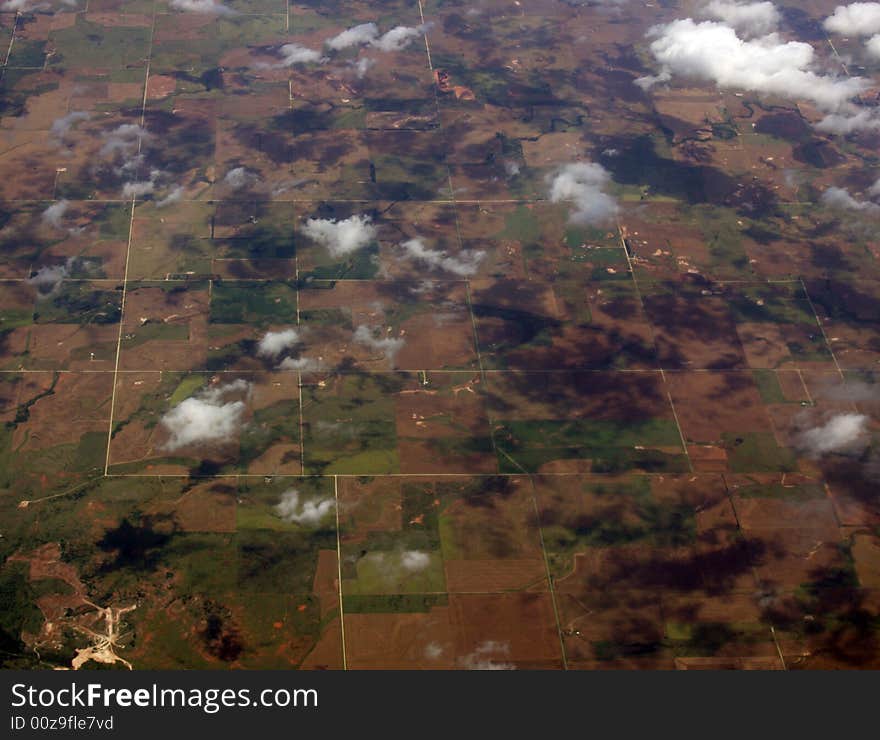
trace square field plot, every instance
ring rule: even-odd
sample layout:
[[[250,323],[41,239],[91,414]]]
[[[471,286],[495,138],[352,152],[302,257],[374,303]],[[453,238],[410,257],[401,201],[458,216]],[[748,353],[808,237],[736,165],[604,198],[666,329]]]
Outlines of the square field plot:
[[[458,282],[321,281],[310,282],[299,293],[300,316],[306,355],[318,360],[321,367],[356,369],[371,372],[382,372],[396,368],[411,371],[439,369],[452,370],[477,368],[478,363],[465,283]]]
[[[386,473],[454,473],[458,472],[493,473],[496,469],[485,399],[477,375],[465,373],[427,373],[414,374],[349,374],[319,379],[315,376],[303,376],[303,412],[305,463],[307,473],[376,475]]]
[[[569,282],[542,283],[530,281],[495,280],[471,281],[471,302],[484,367],[501,370],[548,371],[619,368],[649,368],[657,366],[651,329],[645,320],[636,290],[630,283],[605,282],[588,284]]]
[[[397,668],[402,669],[559,669],[564,666],[550,593],[512,593],[507,594],[412,594],[344,597],[346,648],[349,667],[355,669]]]
[[[579,598],[594,593],[621,590],[669,591],[701,595],[751,588],[754,584],[749,553],[742,537],[721,476],[660,476],[631,475],[627,476],[545,476],[535,481],[539,515],[549,565],[557,592]]]
[[[555,472],[592,472],[615,473],[631,470],[655,472],[683,472],[689,468],[662,377],[659,372],[607,372],[551,373],[492,373],[488,375],[489,408],[493,423],[493,434],[501,471],[508,473]]]
[[[807,283],[807,290],[814,306],[819,320],[828,338],[830,346],[839,365],[845,369],[876,369],[880,358],[880,335],[877,330],[880,317],[879,282],[852,279],[847,281],[837,280],[811,281]]]
[[[121,286],[103,281],[62,280],[48,286],[22,282],[0,283],[0,317],[2,324],[0,331],[0,370],[64,370],[113,371],[119,332]]]
[[[128,282],[126,296],[126,309],[121,333],[119,366],[120,370],[202,370],[207,367],[209,302],[210,289],[208,282]]]
[[[733,284],[707,285],[679,283],[642,284],[645,312],[655,331],[659,361],[664,368],[719,370],[749,367],[772,368],[828,366],[832,358],[807,297],[800,284]]]
[[[7,203],[0,206],[4,212],[5,224],[0,241],[0,275],[5,278],[29,278],[35,283],[49,289],[54,278],[56,282],[64,278],[121,279],[123,275],[130,218],[130,206],[125,204],[100,204],[81,201],[58,200],[27,203]]]
[[[0,373],[0,406],[5,424],[2,434],[2,487],[8,494],[5,498],[7,502],[40,498],[78,487],[103,472],[108,436],[113,378],[110,373],[29,372],[24,374]]]
[[[236,375],[213,376],[209,373],[161,372],[145,371],[120,374],[117,383],[113,433],[109,458],[112,473],[178,474],[192,472],[204,475],[231,472],[268,475],[301,473],[301,455],[298,381],[293,373],[248,373]]]
[[[666,376],[669,389],[693,465],[699,470],[741,472],[795,472],[798,468],[797,456],[783,430],[777,429],[773,422],[776,415],[764,401],[764,394],[769,393],[767,380],[755,373],[732,372],[667,372]],[[797,405],[771,407],[789,415],[787,408],[802,409]]]
[[[419,478],[341,478],[339,498],[343,567],[343,595],[357,596],[432,593],[501,593],[515,590],[546,591],[548,587],[531,486],[526,478],[477,477],[473,478],[451,476],[443,479]]]
[[[472,252],[485,252],[475,277],[518,280],[525,279],[537,282],[593,282],[618,281],[632,283],[626,254],[616,229],[577,226],[567,222],[568,210],[564,204],[550,204],[546,202],[500,203],[479,200],[463,202],[459,201],[456,208],[463,248]]]

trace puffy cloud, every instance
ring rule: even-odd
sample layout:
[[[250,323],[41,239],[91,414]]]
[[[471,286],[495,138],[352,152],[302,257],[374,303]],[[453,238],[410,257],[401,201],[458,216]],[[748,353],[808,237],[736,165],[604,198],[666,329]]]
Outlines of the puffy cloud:
[[[880,32],[880,3],[870,2],[860,2],[837,7],[832,15],[825,20],[823,25],[827,31],[844,35],[859,36],[869,36]]]
[[[69,200],[63,199],[45,208],[41,215],[41,220],[45,223],[59,230],[66,230],[62,223],[62,219],[69,206]]]
[[[436,642],[432,642],[425,645],[424,656],[430,660],[437,660],[443,655],[444,651],[443,646]]]
[[[22,13],[35,11],[48,10],[52,5],[48,2],[33,2],[30,0],[8,0],[0,5],[0,10],[11,12],[17,11]],[[60,0],[61,4],[70,7],[77,7],[77,0]]]
[[[362,79],[366,74],[375,64],[375,60],[367,57],[363,57],[352,63],[352,66],[358,78]]]
[[[137,181],[127,182],[123,184],[122,194],[124,198],[139,197],[153,193],[155,189],[155,183],[153,179],[145,181]]]
[[[366,346],[375,351],[380,353],[388,360],[392,367],[395,365],[396,357],[405,344],[405,340],[401,337],[377,337],[373,329],[365,325],[359,325],[354,333],[353,340],[358,343]]]
[[[460,657],[458,661],[460,666],[467,670],[515,670],[515,665],[508,662],[499,661],[498,656],[508,656],[510,649],[508,644],[495,641],[484,641],[472,652]]]
[[[322,363],[316,359],[302,356],[296,358],[288,357],[283,359],[278,365],[278,369],[287,371],[298,372],[316,372],[322,368]]]
[[[276,514],[285,521],[311,527],[317,526],[335,507],[335,500],[328,497],[309,500],[302,500],[299,491],[295,489],[291,489],[281,494],[281,499],[275,507]]]
[[[28,278],[27,283],[37,287],[37,298],[44,298],[54,294],[62,282],[69,274],[69,260],[67,265],[44,266],[38,269],[33,275]]]
[[[104,134],[104,143],[99,152],[101,156],[106,157],[120,153],[127,155],[134,153],[139,147],[141,141],[149,136],[147,130],[136,124],[122,124],[111,131]]]
[[[454,274],[465,277],[475,274],[485,255],[485,250],[465,250],[460,255],[453,257],[442,251],[427,247],[421,238],[417,237],[401,243],[401,246],[409,256],[427,265],[432,268],[441,269]]]
[[[323,59],[320,52],[314,50],[296,43],[290,43],[282,46],[280,50],[282,55],[282,61],[276,66],[287,67],[299,64],[305,64],[319,62]]]
[[[259,177],[254,173],[249,171],[244,167],[236,167],[229,170],[224,177],[222,182],[233,190],[237,190],[254,185],[259,181]]]
[[[775,5],[771,2],[766,1],[762,2],[742,3],[728,0],[712,0],[703,10],[704,15],[717,20],[723,21],[729,25],[751,36],[763,36],[773,31],[777,28],[781,18],[780,14]]]
[[[405,49],[416,38],[423,35],[426,30],[426,26],[411,27],[403,26],[397,26],[371,42],[372,46],[386,52],[399,51]]]
[[[867,428],[868,420],[867,416],[855,413],[842,413],[834,416],[823,425],[806,430],[800,436],[798,443],[801,448],[809,454],[816,457],[835,452],[850,452],[862,450],[866,444],[868,432]]]
[[[54,120],[50,128],[50,134],[57,139],[63,140],[72,127],[80,121],[86,120],[90,118],[90,114],[83,111],[72,111],[67,114]]]
[[[237,15],[237,11],[230,8],[215,0],[170,0],[169,4],[171,8],[185,12],[194,13],[210,14],[220,16],[228,16]]]
[[[676,75],[710,81],[722,88],[737,88],[770,94],[809,100],[825,110],[837,111],[870,86],[870,81],[859,77],[843,78],[818,74],[810,69],[814,59],[814,48],[809,44],[795,41],[783,42],[776,33],[747,41],[738,37],[734,29],[727,25],[713,21],[697,22],[689,18],[652,28],[649,33],[654,39],[650,45],[651,52],[662,68],[660,75],[650,78],[642,78],[643,85],[656,81],[667,80]]]
[[[608,222],[616,215],[619,209],[616,200],[603,191],[610,182],[610,174],[599,164],[582,162],[569,164],[561,168],[551,181],[549,197],[552,202],[572,202],[574,209],[569,218],[570,222],[587,225],[592,224],[600,225]]]
[[[390,586],[401,580],[425,571],[431,563],[431,557],[429,553],[418,550],[403,550],[401,551],[376,551],[367,553],[358,558],[363,564],[368,566],[374,575],[379,577]]]
[[[880,400],[880,384],[876,383],[868,383],[860,381],[852,381],[841,384],[824,384],[827,386],[820,390],[821,398],[841,401],[860,402]]]
[[[837,187],[830,187],[824,191],[821,197],[822,204],[828,207],[850,210],[862,211],[872,213],[880,213],[880,205],[867,201],[862,201],[855,198],[845,189]]]
[[[30,10],[35,10],[41,8],[46,7],[46,3],[31,4],[30,0],[6,0],[0,7],[3,11],[14,12],[27,12]]]
[[[423,571],[429,566],[431,559],[429,554],[418,550],[408,550],[401,553],[401,558],[400,563],[402,568],[406,571],[412,573]]]
[[[825,20],[824,26],[827,31],[850,36],[872,36],[866,43],[866,49],[870,56],[880,57],[880,3],[854,3],[846,6],[838,6],[832,15]]]
[[[302,232],[309,238],[325,247],[332,257],[342,257],[366,246],[376,238],[377,231],[369,215],[355,215],[343,220],[327,219],[308,219],[302,228]]]
[[[299,331],[292,328],[276,331],[269,331],[263,336],[258,344],[257,353],[260,356],[272,358],[276,358],[283,352],[288,349],[297,345],[301,340]]]
[[[164,446],[164,450],[173,451],[197,443],[217,443],[231,441],[239,430],[246,407],[245,402],[239,399],[227,400],[248,393],[251,385],[243,380],[237,380],[231,383],[207,389],[196,395],[186,399],[165,414],[160,422],[171,434]]]
[[[327,47],[334,50],[340,50],[354,46],[359,46],[367,44],[375,40],[378,36],[378,29],[375,23],[371,22],[357,25],[348,29],[329,39],[324,42]]]
[[[166,196],[155,202],[156,207],[160,208],[179,202],[183,197],[185,190],[183,186],[175,186]]]
[[[158,169],[154,169],[150,171],[149,178],[145,180],[128,181],[123,184],[122,193],[123,197],[127,198],[134,197],[138,198],[156,193],[160,186],[160,181],[166,173]],[[162,207],[178,201],[182,198],[183,192],[183,186],[176,186],[165,196],[156,203],[157,207]],[[127,168],[122,168],[123,171]]]
[[[64,264],[41,267],[27,279],[27,283],[37,287],[37,298],[44,298],[54,294],[66,278],[75,270],[92,273],[100,266],[99,260],[92,258],[68,257]]]
[[[871,131],[880,129],[880,112],[875,108],[863,108],[847,112],[829,114],[815,125],[816,129],[825,133],[831,133],[841,135],[848,135],[862,131]]]
[[[873,198],[880,197],[880,179],[878,179],[874,184],[870,186],[866,192],[869,196]]]

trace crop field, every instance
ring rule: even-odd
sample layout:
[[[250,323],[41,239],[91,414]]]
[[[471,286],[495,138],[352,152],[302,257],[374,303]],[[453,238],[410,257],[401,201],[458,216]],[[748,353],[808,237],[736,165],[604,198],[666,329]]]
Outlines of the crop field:
[[[833,109],[818,93],[723,81],[662,56],[667,34],[724,25],[701,1],[504,0],[29,0],[0,6],[0,663],[4,668],[467,669],[880,669],[880,62],[856,32],[842,35],[823,25],[840,0],[777,5],[776,36],[725,25],[739,45],[807,44],[814,90],[862,84]]]

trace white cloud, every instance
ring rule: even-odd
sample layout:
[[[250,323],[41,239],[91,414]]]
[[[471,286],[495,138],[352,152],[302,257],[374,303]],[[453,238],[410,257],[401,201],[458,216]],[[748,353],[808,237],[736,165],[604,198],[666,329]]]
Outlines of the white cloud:
[[[285,521],[312,527],[317,526],[335,507],[335,500],[327,497],[314,500],[301,500],[299,490],[291,489],[281,494],[280,502],[274,507],[277,515]]]
[[[837,7],[832,15],[825,20],[823,25],[827,31],[844,35],[859,36],[869,36],[880,32],[880,3],[868,2],[861,2]]]
[[[170,0],[169,4],[171,8],[185,12],[194,13],[210,14],[220,16],[228,16],[237,15],[237,11],[230,8],[215,0]]]
[[[77,122],[89,119],[90,117],[89,113],[82,111],[72,111],[67,114],[54,120],[50,128],[50,134],[57,139],[64,139],[69,131]]]
[[[378,36],[378,29],[375,23],[371,22],[357,25],[348,29],[329,39],[324,42],[327,47],[334,50],[340,50],[354,46],[358,46],[367,44],[375,40]]]
[[[123,155],[128,155],[134,153],[139,147],[141,141],[149,136],[147,130],[136,124],[122,124],[111,131],[103,134],[105,142],[100,151],[100,155],[105,157],[113,155],[120,151]]]
[[[574,206],[574,210],[570,215],[569,219],[572,223],[601,225],[608,222],[616,215],[619,209],[616,200],[603,191],[610,182],[610,174],[600,164],[579,162],[563,166],[551,180],[549,197],[552,202],[571,202]]]
[[[824,191],[821,197],[822,204],[828,207],[850,210],[862,211],[872,213],[880,213],[880,205],[867,201],[862,201],[855,198],[845,189],[837,187],[830,187]]]
[[[124,198],[139,197],[153,193],[155,189],[155,183],[152,179],[145,181],[139,181],[127,182],[123,184],[122,194]]]
[[[62,219],[69,206],[69,200],[63,199],[47,207],[41,214],[41,220],[55,228],[61,230],[66,230],[62,223]]]
[[[302,232],[309,238],[325,247],[332,257],[342,257],[366,246],[376,238],[377,231],[369,215],[355,215],[343,220],[327,219],[308,219],[302,228]]]
[[[777,28],[781,18],[780,13],[772,2],[765,1],[761,2],[741,3],[729,0],[711,0],[703,10],[705,16],[724,22],[750,36],[763,36],[773,31]]]
[[[300,372],[315,372],[322,369],[322,363],[317,359],[302,356],[296,358],[288,357],[283,359],[278,365],[278,369],[287,371]]]
[[[362,79],[366,74],[375,64],[375,60],[367,57],[363,57],[354,62],[351,63],[358,78]]]
[[[430,660],[437,660],[443,655],[444,651],[443,646],[436,642],[432,642],[425,645],[424,656]]]
[[[245,395],[250,389],[250,384],[242,380],[237,380],[231,383],[207,389],[196,395],[186,399],[165,414],[160,422],[171,434],[164,446],[164,450],[173,451],[192,444],[226,442],[234,438],[240,428],[246,406],[243,400],[226,400],[231,397]]]
[[[57,265],[53,266],[44,266],[38,269],[35,274],[28,278],[27,283],[36,287],[38,298],[44,298],[54,294],[62,282],[69,275],[69,269],[68,265]]]
[[[870,186],[866,192],[869,196],[873,198],[880,197],[880,178]]]
[[[244,167],[236,167],[228,171],[223,179],[223,183],[232,189],[237,190],[254,185],[259,181],[259,176],[254,173],[249,171]]]
[[[288,349],[297,345],[301,340],[299,331],[292,328],[282,330],[267,332],[261,339],[257,348],[257,354],[264,357],[275,358]]]
[[[155,193],[159,185],[159,181],[162,177],[164,173],[158,169],[152,169],[150,173],[148,180],[130,181],[123,184],[122,194],[124,198],[139,197]],[[175,195],[175,190],[182,190],[182,188],[176,188],[172,193],[160,201],[161,205],[165,205],[169,202],[173,202],[180,199],[180,195]]]
[[[823,384],[827,387],[820,389],[821,398],[841,401],[860,402],[880,400],[880,384],[876,383],[868,383],[860,381],[852,381],[841,384],[833,384],[829,383]]]
[[[400,562],[403,569],[408,572],[413,573],[419,572],[424,570],[430,565],[431,559],[429,554],[421,551],[413,550],[407,550],[402,553]]]
[[[296,43],[290,43],[282,46],[280,50],[283,58],[279,64],[273,66],[281,66],[281,67],[318,62],[322,60],[322,56],[320,52],[314,50]]]
[[[459,255],[454,257],[450,256],[445,252],[427,247],[422,238],[416,237],[399,244],[409,256],[427,265],[432,268],[441,269],[451,273],[465,277],[475,274],[486,253],[482,250],[465,250]]]
[[[847,135],[863,131],[880,130],[880,112],[875,108],[862,108],[848,112],[829,114],[815,125],[816,129],[823,132],[843,135]]]
[[[38,288],[37,298],[45,298],[54,294],[63,282],[74,269],[89,273],[93,273],[100,265],[100,261],[94,258],[68,257],[64,264],[41,267],[31,276],[27,279],[27,283]]]
[[[834,452],[846,452],[857,451],[864,448],[868,433],[867,427],[868,417],[864,415],[855,413],[842,413],[834,416],[823,425],[809,429],[801,434],[798,442],[800,447],[810,454],[815,457]]]
[[[468,670],[515,670],[515,664],[498,660],[498,656],[507,656],[510,650],[508,644],[495,641],[484,641],[472,652],[460,657],[458,661],[461,667]]]
[[[25,12],[42,8],[47,7],[46,3],[40,3],[31,5],[30,0],[8,0],[0,6],[3,11],[12,11]]]
[[[880,34],[875,35],[866,42],[866,48],[869,54],[875,57],[880,58]]]
[[[809,44],[795,41],[785,42],[775,33],[757,39],[745,40],[738,37],[734,29],[722,23],[707,21],[698,23],[689,18],[652,28],[649,34],[654,38],[649,48],[661,67],[661,75],[643,79],[643,83],[666,80],[676,75],[710,81],[722,88],[737,88],[786,97],[808,99],[825,110],[836,111],[846,106],[851,99],[868,89],[870,81],[859,77],[837,77],[818,74],[811,69],[814,59],[814,48]]]
[[[395,365],[396,357],[405,344],[405,340],[401,337],[377,337],[373,329],[365,325],[359,325],[354,333],[353,340],[358,343],[366,346],[375,351],[380,353],[388,360],[392,367]]]
[[[176,186],[165,196],[154,203],[158,209],[180,201],[183,197],[185,190],[183,186]]]
[[[425,26],[412,27],[402,26],[397,26],[371,42],[372,46],[386,52],[399,51],[404,49],[416,38],[423,35],[426,29]]]

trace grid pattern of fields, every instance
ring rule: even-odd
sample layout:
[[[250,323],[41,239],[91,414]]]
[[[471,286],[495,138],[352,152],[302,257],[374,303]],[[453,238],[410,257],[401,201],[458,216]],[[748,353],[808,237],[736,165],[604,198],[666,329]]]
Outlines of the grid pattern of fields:
[[[683,85],[644,94],[632,81],[649,70],[643,39],[648,27],[686,14],[686,2],[614,8],[554,2],[232,2],[230,16],[181,13],[155,0],[91,0],[77,13],[0,13],[3,41],[0,266],[0,454],[5,654],[13,665],[67,663],[105,611],[132,606],[116,653],[135,667],[508,668],[876,667],[880,658],[880,511],[872,446],[854,455],[808,455],[802,435],[837,413],[876,416],[880,337],[876,230],[816,205],[821,188],[861,176],[872,142],[786,130],[781,118],[808,120],[812,112],[788,101]],[[573,224],[570,204],[548,198],[549,182],[562,166],[579,161],[602,162],[620,210],[601,227]],[[283,65],[283,43],[320,49],[325,39],[364,22],[419,29],[414,43],[389,52],[342,49],[316,65]],[[164,420],[190,398],[237,414],[232,432],[180,443]],[[335,256],[303,230],[306,220],[368,217],[373,234],[362,249]],[[278,353],[260,350],[264,336],[287,331],[293,338]],[[819,18],[836,3],[811,3],[805,11]],[[429,250],[419,258],[404,245],[412,239]]]

